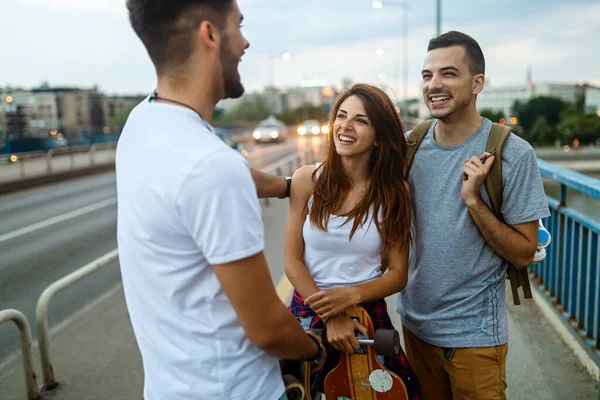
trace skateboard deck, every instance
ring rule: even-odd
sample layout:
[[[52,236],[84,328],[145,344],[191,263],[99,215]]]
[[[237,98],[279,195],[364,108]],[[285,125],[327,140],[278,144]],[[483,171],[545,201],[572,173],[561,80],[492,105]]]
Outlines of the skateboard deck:
[[[326,376],[324,386],[326,400],[408,400],[408,393],[404,383],[398,375],[383,366],[376,354],[375,346],[365,345],[357,353],[350,355],[344,352],[340,352],[340,360],[337,366]],[[352,306],[344,312],[345,316],[356,320],[368,329],[368,338],[360,337],[358,339],[372,339],[376,337],[372,321],[369,315],[362,307]]]

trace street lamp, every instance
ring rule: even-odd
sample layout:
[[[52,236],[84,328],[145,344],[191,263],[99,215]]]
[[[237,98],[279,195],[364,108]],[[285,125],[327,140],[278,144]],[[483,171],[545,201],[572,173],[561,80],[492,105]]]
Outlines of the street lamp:
[[[384,6],[383,1],[373,1],[371,6],[375,9],[381,9],[385,6],[403,8],[403,101],[406,103],[408,100],[408,85],[407,87],[408,79],[408,12],[410,8],[407,4],[402,2],[386,1]],[[395,80],[397,83],[397,66],[395,66]]]

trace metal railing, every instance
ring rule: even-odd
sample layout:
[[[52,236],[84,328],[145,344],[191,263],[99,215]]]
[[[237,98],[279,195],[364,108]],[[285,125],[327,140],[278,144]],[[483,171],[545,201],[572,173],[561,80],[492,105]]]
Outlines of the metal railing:
[[[43,390],[52,390],[58,385],[58,381],[56,380],[50,354],[50,347],[48,327],[48,309],[50,301],[56,294],[112,262],[118,259],[118,248],[82,267],[47,287],[42,293],[37,303],[36,310],[36,325],[42,371],[44,383]],[[293,154],[279,161],[265,169],[265,172],[278,174],[278,175],[291,174],[296,169],[303,165],[311,164],[318,160],[324,146],[320,144],[317,146],[313,146],[298,154]]]
[[[50,390],[56,387],[58,383],[55,379],[54,373],[50,356],[50,348],[48,329],[48,308],[50,300],[59,292],[107,265],[118,258],[118,248],[97,259],[48,286],[42,293],[37,303],[36,310],[36,325],[42,370],[44,382],[43,389]]]
[[[537,161],[542,175],[560,183],[560,199],[548,197],[551,216],[543,222],[550,232],[553,240],[545,260],[530,267],[537,281],[544,289],[545,293],[555,305],[565,320],[579,335],[594,356],[596,364],[600,358],[600,224],[582,213],[567,206],[567,188],[571,188],[588,196],[592,199],[600,200],[600,180],[550,163],[541,159]]]
[[[28,400],[36,400],[40,398],[40,396],[36,381],[36,376],[33,367],[33,363],[31,349],[32,343],[30,326],[25,316],[19,311],[12,309],[8,309],[0,311],[0,324],[9,321],[13,321],[16,325],[19,331],[21,347],[23,369],[25,378],[26,390]]]

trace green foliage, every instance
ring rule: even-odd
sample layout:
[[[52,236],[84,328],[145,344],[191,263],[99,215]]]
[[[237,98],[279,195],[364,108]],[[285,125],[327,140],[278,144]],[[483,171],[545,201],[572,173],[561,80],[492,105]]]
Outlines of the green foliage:
[[[253,97],[243,98],[237,103],[233,109],[226,113],[220,113],[214,117],[214,121],[229,122],[241,121],[256,122],[261,121],[267,118],[270,114],[270,112],[265,99],[261,96],[251,96]]]
[[[551,128],[554,129],[558,123],[560,118],[561,112],[565,109],[566,105],[561,99],[557,98],[540,96],[532,99],[526,103],[516,102],[513,108],[517,117],[519,123],[523,128],[525,132],[531,131],[538,117],[543,116]]]
[[[482,116],[492,121],[493,122],[499,122],[501,118],[503,118],[504,117],[503,112],[499,111],[494,111],[490,109],[483,109],[478,113]]]
[[[554,136],[553,131],[549,124],[544,116],[538,116],[530,132],[530,142],[542,144],[551,144],[554,140]]]
[[[309,104],[305,104],[295,109],[290,110],[278,115],[278,119],[289,125],[293,125],[300,124],[302,121],[311,119],[316,120],[323,124],[328,123],[329,117],[326,107],[320,106],[316,106]]]
[[[561,134],[564,143],[572,143],[573,139],[578,139],[581,144],[594,143],[600,139],[600,117],[592,115],[585,115],[582,113],[578,113],[566,114],[562,119],[558,125],[558,130]]]

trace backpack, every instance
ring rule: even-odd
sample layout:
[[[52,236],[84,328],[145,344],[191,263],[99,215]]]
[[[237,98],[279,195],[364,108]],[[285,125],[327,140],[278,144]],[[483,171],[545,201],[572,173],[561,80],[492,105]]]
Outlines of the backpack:
[[[503,221],[501,210],[503,199],[502,162],[494,162],[485,181],[485,185],[492,204],[492,210],[499,220]],[[522,287],[524,297],[528,299],[532,298],[532,293],[528,273],[528,269],[519,269],[509,263],[507,270],[507,278],[510,282],[514,304],[519,306],[521,303],[519,297],[518,288]],[[408,175],[415,155],[422,141],[426,135],[434,120],[427,120],[422,122],[413,129],[410,135],[407,139],[408,149],[405,160],[405,177],[408,181]],[[490,153],[495,150],[496,160],[501,160],[502,148],[511,131],[509,126],[494,123],[490,133],[486,147],[486,151]]]

